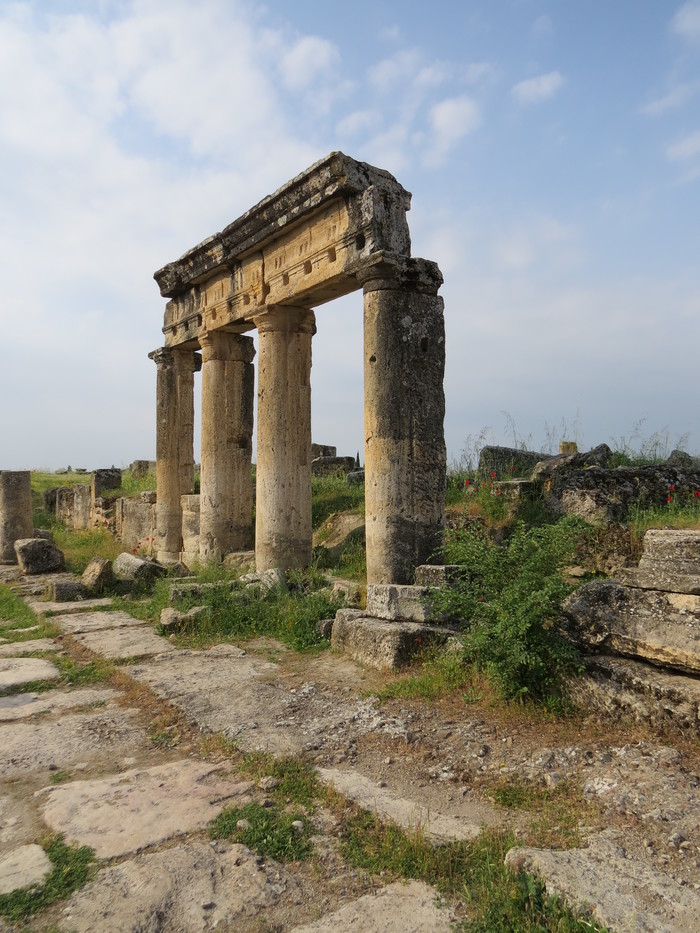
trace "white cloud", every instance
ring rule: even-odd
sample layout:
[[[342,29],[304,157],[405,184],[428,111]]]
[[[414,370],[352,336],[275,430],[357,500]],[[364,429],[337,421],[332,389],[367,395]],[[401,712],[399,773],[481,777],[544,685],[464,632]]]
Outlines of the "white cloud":
[[[300,38],[282,57],[280,64],[280,71],[287,86],[293,90],[300,90],[306,88],[318,79],[333,72],[340,62],[340,54],[336,46],[330,41],[314,36]]]
[[[654,117],[663,115],[669,111],[680,109],[695,93],[696,89],[695,85],[689,84],[681,84],[672,88],[668,93],[661,97],[650,101],[640,108],[641,112],[646,115]]]
[[[697,0],[689,0],[689,2],[684,3],[678,8],[671,21],[671,28],[675,33],[688,40],[692,41],[696,41],[700,40],[700,2]]]
[[[361,110],[352,112],[342,119],[336,125],[336,131],[337,135],[344,137],[356,136],[364,132],[373,130],[379,123],[381,119],[381,114],[375,110]]]
[[[563,85],[564,79],[558,70],[529,79],[523,80],[512,87],[511,92],[519,104],[529,104],[541,102],[550,99]]]
[[[548,15],[540,15],[534,22],[530,30],[532,35],[537,38],[545,38],[551,36],[554,31],[552,21]]]
[[[445,99],[432,107],[430,111],[430,122],[433,133],[431,144],[425,157],[426,164],[433,165],[441,163],[452,148],[462,139],[477,129],[481,122],[481,112],[478,104],[468,96],[464,95],[456,98]]]
[[[380,91],[388,91],[398,83],[413,79],[420,69],[422,56],[417,49],[405,49],[369,68],[367,75],[370,84]]]
[[[463,79],[467,84],[475,84],[483,80],[493,78],[495,74],[496,70],[493,64],[489,62],[477,62],[475,63],[470,63],[466,68],[464,72]]]
[[[697,131],[666,147],[666,154],[668,159],[673,162],[690,160],[700,156],[700,131]]]

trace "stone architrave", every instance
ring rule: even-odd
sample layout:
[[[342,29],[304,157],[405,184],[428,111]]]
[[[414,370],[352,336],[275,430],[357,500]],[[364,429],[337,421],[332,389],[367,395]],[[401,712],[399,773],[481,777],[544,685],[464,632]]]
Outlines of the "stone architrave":
[[[168,563],[178,562],[182,548],[182,518],[180,497],[194,492],[194,374],[201,366],[201,358],[191,350],[162,348],[148,355],[157,365],[157,433],[156,438],[157,460],[156,474],[157,478],[156,529],[158,560]]]
[[[365,288],[365,401],[369,583],[410,583],[416,566],[433,557],[439,549],[444,509],[445,466],[443,373],[444,369],[443,301],[437,294],[443,278],[435,264],[412,257],[407,218],[411,195],[387,172],[334,151],[226,227],[154,274],[162,296],[168,299],[164,316],[165,348],[152,354],[158,363],[158,559],[170,559],[181,542],[182,515],[175,491],[180,449],[192,449],[181,440],[173,399],[178,395],[165,361],[169,354],[204,349],[212,363],[228,338],[258,328],[258,427],[256,481],[256,562],[258,569],[303,566],[311,557],[310,388],[311,341],[318,307],[335,298]],[[230,505],[213,464],[228,462],[221,449],[230,428],[230,419],[208,417],[225,407],[216,394],[226,379],[214,364],[203,382],[203,420],[213,427],[203,429],[203,498],[210,490],[211,503],[202,503],[200,557],[219,560]]]
[[[211,331],[202,336],[202,441],[201,446],[199,556],[201,563],[219,562],[228,552],[249,549],[252,544],[252,518],[253,492],[251,467],[254,395],[254,369],[252,362],[255,352],[252,338],[220,331]]]
[[[314,312],[280,307],[271,309],[255,317],[259,340],[256,494],[256,567],[258,571],[274,568],[304,567],[310,563],[312,546],[311,495],[311,339],[316,330]]]
[[[31,475],[29,471],[0,471],[0,563],[18,563],[14,545],[16,540],[32,537],[33,531],[31,488]]]

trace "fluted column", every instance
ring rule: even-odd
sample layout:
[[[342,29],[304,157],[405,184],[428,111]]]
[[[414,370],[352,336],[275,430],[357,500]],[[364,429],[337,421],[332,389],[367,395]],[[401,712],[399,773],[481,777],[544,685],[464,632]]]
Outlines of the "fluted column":
[[[252,338],[218,331],[209,333],[199,338],[202,349],[202,433],[200,487],[200,539],[199,556],[202,563],[220,561],[224,555],[232,551],[250,548],[252,544],[253,485],[251,468],[254,394],[254,369],[252,362],[255,352]]]
[[[415,567],[435,556],[442,542],[446,472],[446,452],[444,436],[444,381],[445,343],[443,301],[436,293],[443,279],[436,265],[423,260],[409,260],[404,266],[369,269],[363,278],[364,304],[365,504],[368,583],[413,583]]]
[[[256,569],[303,567],[310,564],[312,545],[311,508],[311,408],[310,393],[311,339],[316,330],[314,311],[280,306],[273,307],[253,317],[258,333],[257,462],[256,471]]]
[[[157,365],[157,403],[156,468],[157,492],[156,519],[157,558],[165,563],[179,561],[182,546],[182,517],[180,497],[194,492],[194,373],[201,367],[201,357],[192,350],[162,347],[148,355]]]

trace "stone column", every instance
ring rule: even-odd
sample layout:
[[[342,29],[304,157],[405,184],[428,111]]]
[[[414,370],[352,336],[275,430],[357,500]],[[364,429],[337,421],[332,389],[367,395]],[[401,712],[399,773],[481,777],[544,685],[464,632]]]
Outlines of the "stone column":
[[[311,410],[310,393],[311,339],[316,330],[314,313],[310,310],[277,306],[253,317],[259,334],[258,353],[256,504],[256,567],[258,571],[275,567],[305,567],[310,563],[312,546],[311,506]]]
[[[182,548],[182,518],[180,497],[194,492],[194,374],[201,366],[201,357],[191,350],[162,347],[148,355],[157,364],[157,392],[156,479],[157,483],[156,521],[157,560],[169,563],[178,562]]]
[[[0,563],[18,563],[13,543],[19,539],[33,538],[33,525],[31,491],[31,471],[0,471]]]
[[[252,337],[216,331],[199,338],[202,349],[202,428],[200,494],[200,533],[199,558],[202,563],[220,561],[224,555],[232,551],[248,549],[252,546],[253,485],[251,468],[254,394],[254,369],[252,362],[255,352]]]
[[[446,474],[446,450],[444,438],[444,382],[445,343],[443,301],[437,294],[443,278],[436,264],[422,260],[409,260],[401,267],[385,265],[366,272],[362,277],[364,294],[365,504],[368,583],[412,583],[416,567],[437,555],[442,544]]]

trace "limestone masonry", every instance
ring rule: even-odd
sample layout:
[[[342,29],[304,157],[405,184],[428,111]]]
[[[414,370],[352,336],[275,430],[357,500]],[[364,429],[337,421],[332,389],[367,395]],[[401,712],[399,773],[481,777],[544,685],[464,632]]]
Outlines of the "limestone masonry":
[[[183,536],[183,512],[192,515],[193,471],[194,372],[202,370],[202,446],[198,558],[205,563],[252,544],[253,339],[244,333],[258,330],[257,444],[255,549],[257,570],[306,566],[311,559],[311,347],[316,328],[315,307],[361,288],[364,294],[365,471],[368,583],[407,583],[439,547],[444,518],[445,465],[443,374],[445,355],[443,301],[437,294],[443,280],[436,263],[411,257],[407,215],[411,196],[390,174],[335,151],[219,232],[154,274],[163,296],[168,299],[164,319],[165,345],[150,355],[157,365],[157,556],[169,563],[195,552],[188,518]]]

